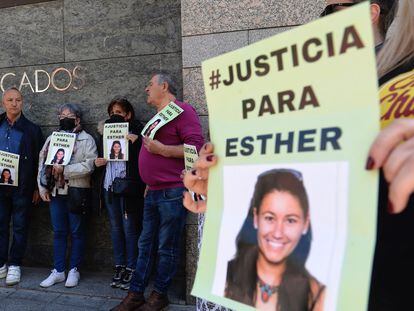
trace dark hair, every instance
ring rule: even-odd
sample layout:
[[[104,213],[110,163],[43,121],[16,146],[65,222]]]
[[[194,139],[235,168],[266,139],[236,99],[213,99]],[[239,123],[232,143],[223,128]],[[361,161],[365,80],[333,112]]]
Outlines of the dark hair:
[[[0,183],[4,183],[5,182],[4,175],[3,176],[4,172],[9,172],[10,176],[7,183],[9,184],[13,184],[14,182],[12,178],[10,169],[6,168],[5,167],[2,171],[0,178]]]
[[[53,164],[62,164],[64,161],[64,157],[58,161],[57,156],[57,155],[59,152],[63,152],[65,156],[65,150],[63,148],[59,148],[56,152],[52,161],[50,162]]]
[[[253,227],[253,211],[255,207],[259,209],[265,196],[274,191],[288,192],[299,200],[303,212],[306,218],[309,212],[309,203],[300,172],[288,169],[274,169],[265,172],[259,175],[256,183],[247,218],[236,239],[236,255],[229,263],[227,274],[226,291],[225,296],[231,299],[239,301],[246,304],[254,306],[256,301],[257,279],[257,272],[256,265],[259,250],[257,244],[257,231]],[[287,267],[278,290],[278,305],[276,309],[281,311],[290,310],[294,311],[298,310],[307,310],[309,305],[309,298],[311,294],[310,287],[310,281],[311,277],[304,266],[309,252],[311,239],[309,230],[307,234],[302,236],[297,246],[287,259],[286,264]],[[295,255],[296,249],[300,246],[301,242],[306,244],[306,255],[299,256]],[[251,236],[254,231],[255,237],[255,241],[253,244]]]
[[[177,96],[178,92],[177,89],[177,83],[169,72],[164,70],[157,70],[152,73],[152,77],[157,76],[158,78],[158,84],[167,83],[168,85],[168,90],[172,95]]]
[[[372,3],[377,4],[380,8],[381,12],[380,10],[379,28],[381,35],[385,38],[387,32],[391,24],[394,19],[396,8],[398,1],[392,0],[369,0]],[[360,3],[368,0],[354,0],[354,3]]]
[[[120,141],[118,140],[114,140],[112,143],[112,144],[110,152],[110,159],[115,159],[114,145],[117,144],[121,145],[120,146],[120,151],[118,155],[118,159],[123,159],[122,146]]]
[[[108,115],[111,115],[112,110],[115,105],[119,105],[127,114],[129,113],[131,114],[131,118],[130,121],[135,120],[135,114],[134,109],[132,105],[128,100],[126,97],[119,96],[115,96],[110,102],[107,109]]]

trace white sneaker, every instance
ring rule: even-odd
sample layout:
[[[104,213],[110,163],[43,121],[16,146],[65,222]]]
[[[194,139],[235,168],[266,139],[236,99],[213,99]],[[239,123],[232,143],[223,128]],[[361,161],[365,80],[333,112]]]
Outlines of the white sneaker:
[[[72,269],[71,269],[68,274],[67,281],[66,279],[65,287],[72,288],[70,287],[75,287],[78,285],[80,277],[80,273],[78,272],[76,267]]]
[[[57,272],[57,270],[55,269],[53,269],[48,277],[40,283],[40,287],[46,288],[58,283],[65,281],[65,272]]]
[[[21,274],[20,266],[10,266],[7,273],[6,280],[6,285],[10,286],[18,284],[20,282]]]
[[[0,279],[5,278],[7,275],[7,270],[8,272],[7,265],[5,264],[1,267],[0,268]]]

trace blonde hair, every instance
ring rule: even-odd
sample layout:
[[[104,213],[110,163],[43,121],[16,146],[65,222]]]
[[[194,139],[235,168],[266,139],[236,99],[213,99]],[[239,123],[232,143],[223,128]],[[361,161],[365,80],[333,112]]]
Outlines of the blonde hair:
[[[414,58],[414,0],[399,0],[398,8],[394,22],[391,28],[391,32],[389,37],[386,41],[378,57],[378,74],[380,78],[400,65]]]

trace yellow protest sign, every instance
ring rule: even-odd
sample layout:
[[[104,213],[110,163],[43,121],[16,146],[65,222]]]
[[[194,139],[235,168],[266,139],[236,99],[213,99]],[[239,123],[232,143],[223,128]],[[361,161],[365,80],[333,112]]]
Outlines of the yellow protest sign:
[[[202,68],[210,119],[210,132],[219,164],[210,170],[207,214],[202,247],[193,294],[236,310],[323,310],[365,310],[367,305],[372,261],[376,232],[376,221],[378,173],[364,170],[369,147],[379,130],[379,112],[375,54],[368,2],[359,5],[243,48],[206,61],[202,64]]]

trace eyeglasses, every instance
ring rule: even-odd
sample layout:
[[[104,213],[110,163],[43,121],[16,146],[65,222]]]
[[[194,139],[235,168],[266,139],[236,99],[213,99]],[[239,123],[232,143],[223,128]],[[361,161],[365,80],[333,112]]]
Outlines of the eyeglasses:
[[[74,114],[59,114],[58,117],[60,119],[68,118],[72,118],[75,119],[76,117],[76,115]]]
[[[338,3],[327,5],[324,10],[320,15],[321,17],[329,15],[338,11],[337,8],[340,7],[350,7],[358,3],[351,3],[347,2],[345,3]]]

